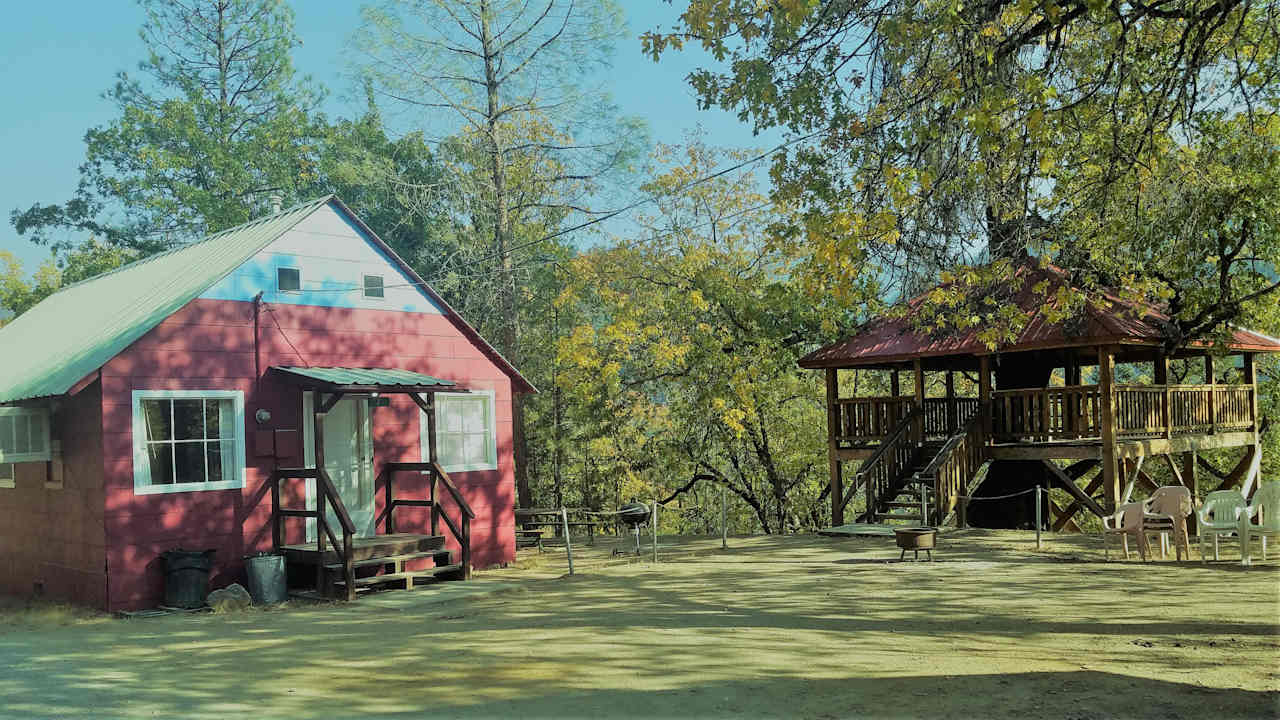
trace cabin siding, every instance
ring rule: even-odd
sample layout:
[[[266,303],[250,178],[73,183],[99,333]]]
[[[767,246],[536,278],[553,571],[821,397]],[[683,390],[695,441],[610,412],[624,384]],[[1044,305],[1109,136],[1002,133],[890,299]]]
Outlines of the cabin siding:
[[[50,468],[44,462],[15,464],[15,488],[0,488],[0,592],[18,595],[39,593],[48,598],[102,607],[106,601],[103,464],[100,384],[92,383],[77,394],[63,400],[52,420],[51,433],[61,446],[61,463],[55,460]]]
[[[271,547],[270,492],[266,481],[276,460],[260,454],[258,430],[301,430],[301,392],[276,381],[267,369],[272,366],[336,366],[401,368],[452,380],[470,388],[494,390],[499,469],[450,475],[479,515],[473,525],[473,565],[484,567],[514,559],[514,474],[512,465],[511,378],[441,314],[340,307],[268,304],[260,319],[257,365],[265,372],[261,385],[256,384],[252,302],[198,299],[183,307],[102,367],[102,435],[104,448],[106,559],[110,575],[108,608],[114,610],[154,606],[163,596],[162,552],[177,547],[217,550],[210,587],[244,581],[242,557]],[[245,488],[150,495],[135,495],[132,456],[132,391],[138,389],[238,390],[244,393],[246,456]],[[391,396],[391,406],[371,409],[375,474],[388,461],[420,461],[418,408],[405,396]],[[429,512],[406,508],[396,511],[399,531],[429,531]],[[402,473],[396,478],[399,495],[425,485],[416,474]],[[252,418],[259,407],[271,411],[272,421],[261,427]],[[291,521],[290,541],[301,539],[303,522]],[[286,502],[297,508],[303,501],[300,492],[286,493]],[[384,495],[378,488],[375,511],[381,514]],[[281,465],[301,465],[301,458],[282,458]]]

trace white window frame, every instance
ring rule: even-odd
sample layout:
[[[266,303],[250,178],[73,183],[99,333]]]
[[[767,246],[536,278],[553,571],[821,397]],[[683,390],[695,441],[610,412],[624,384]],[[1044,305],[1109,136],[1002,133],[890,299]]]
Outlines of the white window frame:
[[[134,486],[135,494],[142,495],[202,491],[237,489],[243,488],[245,483],[245,441],[244,396],[243,391],[213,390],[133,390],[132,395],[132,413]],[[233,440],[231,480],[153,485],[150,481],[150,465],[146,448],[146,430],[141,405],[142,399],[231,399],[233,404]]]
[[[384,301],[386,298],[386,285],[385,276],[381,274],[369,273],[362,273],[361,278],[361,294],[364,299],[376,301]],[[367,279],[372,277],[377,278],[381,284],[377,287],[383,294],[379,296],[368,295],[369,288],[367,284]]]
[[[303,278],[300,267],[296,267],[284,265],[276,266],[276,278],[275,276],[276,286],[276,293],[299,294],[303,292]],[[298,274],[298,288],[286,290],[280,287],[280,270],[295,270]]]
[[[12,489],[16,488],[16,467],[14,463],[0,463],[0,467],[5,468],[9,477],[0,477],[0,489]]]
[[[38,452],[14,453],[5,453],[0,446],[0,462],[7,463],[40,462],[52,460],[52,436],[49,409],[44,407],[16,407],[0,407],[0,416],[14,417],[16,423],[18,418],[37,420],[43,429],[44,449]]]
[[[442,446],[441,440],[443,424],[440,420],[441,415],[439,411],[442,402],[448,402],[449,398],[468,399],[482,398],[486,400],[488,420],[488,439],[487,448],[488,462],[476,464],[454,464],[442,463],[443,469],[448,473],[478,471],[491,471],[497,469],[497,430],[495,392],[491,390],[478,390],[467,393],[435,393],[435,405],[437,412],[436,440],[438,449]],[[426,461],[429,457],[426,414],[419,410],[420,444],[421,457]]]

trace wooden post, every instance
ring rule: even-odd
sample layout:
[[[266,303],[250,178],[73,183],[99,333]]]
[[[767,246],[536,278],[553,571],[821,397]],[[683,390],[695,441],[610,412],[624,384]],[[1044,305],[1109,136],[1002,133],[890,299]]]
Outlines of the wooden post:
[[[1243,383],[1249,386],[1249,404],[1250,418],[1255,438],[1257,437],[1259,426],[1257,414],[1257,378],[1256,357],[1254,353],[1242,353],[1242,367]]]
[[[1214,364],[1214,358],[1212,354],[1206,353],[1205,358],[1205,379],[1206,385],[1210,386],[1209,403],[1208,409],[1210,426],[1210,434],[1216,434],[1216,422],[1217,418],[1216,397],[1216,374]]]
[[[423,413],[426,420],[426,431],[428,442],[428,463],[438,463],[437,436],[437,425],[435,393],[427,393],[422,400]],[[432,503],[430,515],[430,529],[433,536],[438,535],[438,527],[440,515],[440,510],[436,494],[437,484],[436,470],[432,469],[429,484],[429,498]]]
[[[322,489],[319,477],[312,480],[315,486],[316,507],[317,513],[315,530],[318,556],[321,560],[316,564],[316,592],[321,595],[326,595],[325,578],[326,572],[324,559],[326,535],[325,528],[327,524],[326,513],[326,494]],[[313,452],[315,469],[319,470],[324,467],[324,419],[322,394],[318,391],[313,391],[313,419]]]
[[[914,387],[914,397],[917,408],[923,410],[925,405],[925,381],[921,359],[917,356],[913,361]],[[925,429],[924,416],[921,416],[920,420],[917,424],[917,434],[915,440],[917,445],[923,444],[925,433]]]
[[[722,550],[727,550],[727,491],[725,485],[721,485],[721,504],[722,546]]]
[[[988,355],[982,355],[979,360],[979,397],[981,420],[984,430],[984,435],[989,439],[992,433],[991,388],[990,359]]]
[[[959,425],[958,407],[956,401],[955,390],[954,371],[948,369],[945,376],[947,404],[947,417],[948,435],[953,434],[958,431]]]
[[[1172,410],[1171,406],[1172,396],[1168,383],[1169,357],[1162,351],[1158,351],[1154,364],[1154,383],[1163,387],[1162,405],[1160,414],[1164,437],[1168,438],[1172,437]]]
[[[899,371],[895,369],[891,371],[890,382],[890,394],[895,397],[900,396],[900,388]]]
[[[562,506],[560,512],[565,541],[569,573],[570,576],[574,575],[574,567],[571,542],[569,527],[567,519],[567,510]]]
[[[1119,503],[1121,489],[1117,472],[1116,444],[1113,389],[1114,357],[1112,349],[1101,345],[1098,349],[1098,374],[1101,414],[1102,471],[1104,480],[1104,489],[1108,512],[1113,512]]]
[[[838,370],[828,368],[825,372],[828,415],[829,490],[832,512],[832,526],[837,527],[844,524],[843,488],[837,436],[841,420],[838,402]]]

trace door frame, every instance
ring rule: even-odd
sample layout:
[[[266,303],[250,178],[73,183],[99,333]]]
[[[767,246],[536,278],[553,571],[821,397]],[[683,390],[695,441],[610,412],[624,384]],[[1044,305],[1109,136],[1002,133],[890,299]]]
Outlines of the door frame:
[[[371,414],[369,410],[369,396],[361,394],[344,394],[339,403],[350,399],[356,402],[356,430],[363,435],[363,442],[358,444],[362,453],[361,464],[365,471],[369,473],[370,485],[374,483],[373,468],[373,448],[371,428]],[[314,397],[317,391],[302,390],[302,429],[304,460],[304,467],[315,467],[314,438]],[[306,508],[313,511],[316,507],[316,491],[314,479],[305,479]],[[317,524],[314,518],[306,518],[306,542],[316,541]],[[371,498],[376,516],[376,488],[371,488]],[[376,534],[376,527],[370,527],[369,534]],[[357,537],[364,537],[359,534],[362,529],[357,527]]]

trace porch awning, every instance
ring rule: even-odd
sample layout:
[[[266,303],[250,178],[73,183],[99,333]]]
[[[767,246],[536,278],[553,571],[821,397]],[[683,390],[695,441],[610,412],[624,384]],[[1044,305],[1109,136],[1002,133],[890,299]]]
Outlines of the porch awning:
[[[468,392],[454,382],[402,369],[327,367],[291,367],[273,366],[272,370],[284,380],[307,389],[336,393],[367,393],[371,392],[392,393]]]

